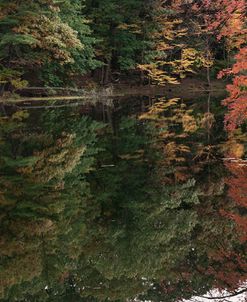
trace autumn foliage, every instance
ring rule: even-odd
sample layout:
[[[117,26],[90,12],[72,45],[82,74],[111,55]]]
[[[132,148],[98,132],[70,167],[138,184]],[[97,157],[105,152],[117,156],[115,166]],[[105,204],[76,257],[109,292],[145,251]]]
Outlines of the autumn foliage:
[[[247,47],[243,47],[245,48],[240,49],[238,54],[235,57],[236,62],[233,67],[220,73],[220,78],[224,74],[229,74],[233,75],[233,83],[226,86],[229,93],[229,97],[224,100],[224,104],[228,107],[229,111],[225,118],[225,125],[228,130],[234,130],[238,126],[245,122],[247,118],[247,77],[244,73],[247,69]]]
[[[226,166],[231,174],[226,180],[228,187],[228,196],[233,200],[234,204],[234,208],[230,211],[222,211],[223,214],[227,216],[235,222],[240,237],[242,241],[247,242],[247,218],[245,214],[244,214],[247,208],[247,181],[246,183],[247,175],[247,164],[245,160],[238,159],[232,162],[226,162]]]

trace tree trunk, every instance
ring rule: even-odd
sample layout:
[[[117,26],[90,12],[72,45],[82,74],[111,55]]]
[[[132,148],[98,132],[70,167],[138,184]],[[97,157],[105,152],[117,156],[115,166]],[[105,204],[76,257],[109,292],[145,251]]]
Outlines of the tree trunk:
[[[111,70],[111,60],[110,57],[107,61],[107,64],[105,68],[104,82],[104,86],[105,85],[109,84],[110,80]]]

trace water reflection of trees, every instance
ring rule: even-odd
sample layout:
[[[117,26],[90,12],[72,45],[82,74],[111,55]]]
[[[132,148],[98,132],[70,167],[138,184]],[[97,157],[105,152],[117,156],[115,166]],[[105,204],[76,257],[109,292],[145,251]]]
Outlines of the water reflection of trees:
[[[116,131],[85,116],[81,116],[74,109],[39,112],[34,116],[28,116],[27,112],[18,112],[1,119],[1,174],[0,178],[1,234],[1,256],[0,287],[3,301],[74,301],[124,301],[139,295],[141,299],[156,301],[175,301],[195,295],[203,295],[212,288],[236,290],[246,278],[246,243],[243,236],[243,225],[245,217],[246,166],[233,163],[225,163],[220,160],[222,133],[210,126],[208,119],[217,123],[217,117],[205,115],[200,109],[188,106],[178,99],[157,102],[137,119],[131,116],[122,118],[117,122]]]

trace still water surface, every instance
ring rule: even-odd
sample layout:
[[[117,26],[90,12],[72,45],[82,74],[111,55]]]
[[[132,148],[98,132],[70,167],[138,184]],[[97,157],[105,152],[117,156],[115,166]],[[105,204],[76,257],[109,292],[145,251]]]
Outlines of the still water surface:
[[[228,134],[223,129],[223,111],[219,99],[206,97],[194,100],[172,99],[132,98],[122,101],[115,100],[107,104],[45,108],[32,106],[27,108],[9,107],[5,109],[0,118],[0,301],[85,301],[90,302],[113,301],[132,301],[173,302],[204,295],[212,289],[227,290],[231,293],[238,290],[247,279],[246,248],[247,165],[246,156],[247,134],[243,130]]]

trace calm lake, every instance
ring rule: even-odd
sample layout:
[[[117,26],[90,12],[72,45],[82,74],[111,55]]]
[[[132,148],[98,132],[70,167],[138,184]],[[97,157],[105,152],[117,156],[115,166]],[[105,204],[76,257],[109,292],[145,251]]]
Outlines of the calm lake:
[[[45,104],[35,103],[25,103],[2,107],[0,120],[0,301],[57,302],[83,301],[88,302],[125,301],[177,302],[196,296],[206,296],[212,289],[227,290],[230,295],[240,290],[247,278],[246,250],[247,162],[246,157],[247,133],[239,130],[228,135],[224,130],[224,108],[221,104],[222,97],[206,95],[194,99],[145,97],[136,96],[123,99],[110,99],[94,104],[65,103],[60,101]]]

